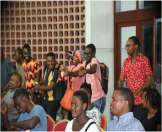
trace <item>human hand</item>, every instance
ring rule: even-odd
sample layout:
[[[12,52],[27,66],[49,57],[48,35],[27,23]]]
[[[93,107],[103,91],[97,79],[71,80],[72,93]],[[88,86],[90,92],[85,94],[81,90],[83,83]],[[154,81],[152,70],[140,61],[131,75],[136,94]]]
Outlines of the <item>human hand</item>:
[[[4,101],[1,107],[1,114],[3,115],[7,114],[8,106],[6,102]]]
[[[134,95],[134,97],[141,92],[141,89],[139,88],[133,93]]]
[[[2,94],[2,99],[7,93],[7,91],[4,91]]]
[[[60,65],[60,63],[59,63],[55,65],[55,69],[58,69]]]
[[[64,70],[64,75],[67,76],[71,73],[69,72],[71,71],[67,70],[65,72]]]
[[[17,129],[15,126],[11,125],[10,126],[7,131],[16,131]]]
[[[36,84],[35,84],[34,88],[38,90],[39,90],[40,84],[38,83]]]
[[[12,101],[9,107],[9,112],[11,112],[13,110],[14,102],[15,101]]]
[[[78,77],[84,76],[86,74],[84,70],[83,71],[79,71],[78,75],[80,76]]]

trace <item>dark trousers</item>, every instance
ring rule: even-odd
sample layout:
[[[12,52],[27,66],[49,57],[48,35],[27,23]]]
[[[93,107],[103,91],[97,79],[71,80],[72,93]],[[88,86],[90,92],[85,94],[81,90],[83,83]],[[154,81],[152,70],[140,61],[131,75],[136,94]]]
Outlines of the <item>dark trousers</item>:
[[[59,111],[60,105],[60,101],[58,100],[51,101],[45,100],[43,100],[41,106],[43,107],[47,114],[49,114],[56,122],[56,116],[58,109]]]
[[[143,120],[146,115],[147,117],[147,109],[144,109],[142,104],[138,105],[134,105],[133,110],[132,110],[135,118],[137,118],[141,123],[142,121]]]

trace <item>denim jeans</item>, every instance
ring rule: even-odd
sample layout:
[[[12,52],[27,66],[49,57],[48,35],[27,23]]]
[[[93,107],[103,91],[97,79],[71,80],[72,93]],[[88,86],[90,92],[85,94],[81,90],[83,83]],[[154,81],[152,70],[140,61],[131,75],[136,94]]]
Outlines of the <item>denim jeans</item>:
[[[92,103],[92,106],[94,106],[102,113],[103,113],[105,106],[106,102],[106,98],[104,97],[102,98],[101,98],[98,100]]]

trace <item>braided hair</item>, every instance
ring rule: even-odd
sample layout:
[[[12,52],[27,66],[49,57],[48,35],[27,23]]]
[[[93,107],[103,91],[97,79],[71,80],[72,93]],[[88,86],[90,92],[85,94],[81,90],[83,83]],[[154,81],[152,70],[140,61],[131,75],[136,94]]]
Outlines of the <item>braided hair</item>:
[[[149,101],[152,108],[154,109],[158,109],[158,111],[161,107],[161,96],[159,92],[158,93],[157,89],[149,87],[150,88],[145,88],[143,92],[143,94],[146,93],[145,96],[146,103]]]

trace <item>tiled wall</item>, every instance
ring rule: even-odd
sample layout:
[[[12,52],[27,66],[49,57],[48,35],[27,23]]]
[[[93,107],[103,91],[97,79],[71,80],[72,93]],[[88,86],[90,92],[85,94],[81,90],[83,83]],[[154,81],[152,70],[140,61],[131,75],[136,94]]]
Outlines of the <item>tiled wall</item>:
[[[46,54],[51,51],[55,53],[56,57],[56,61],[61,62],[67,66],[71,65],[69,61],[65,59],[65,49],[72,51],[79,49],[85,49],[85,1],[27,1],[9,2],[1,2],[1,45],[3,49],[5,54],[5,58],[9,58],[15,67],[16,63],[14,59],[14,52],[18,47],[22,48],[25,43],[30,44],[32,53],[32,57],[36,59],[40,62],[42,68],[46,62]]]

